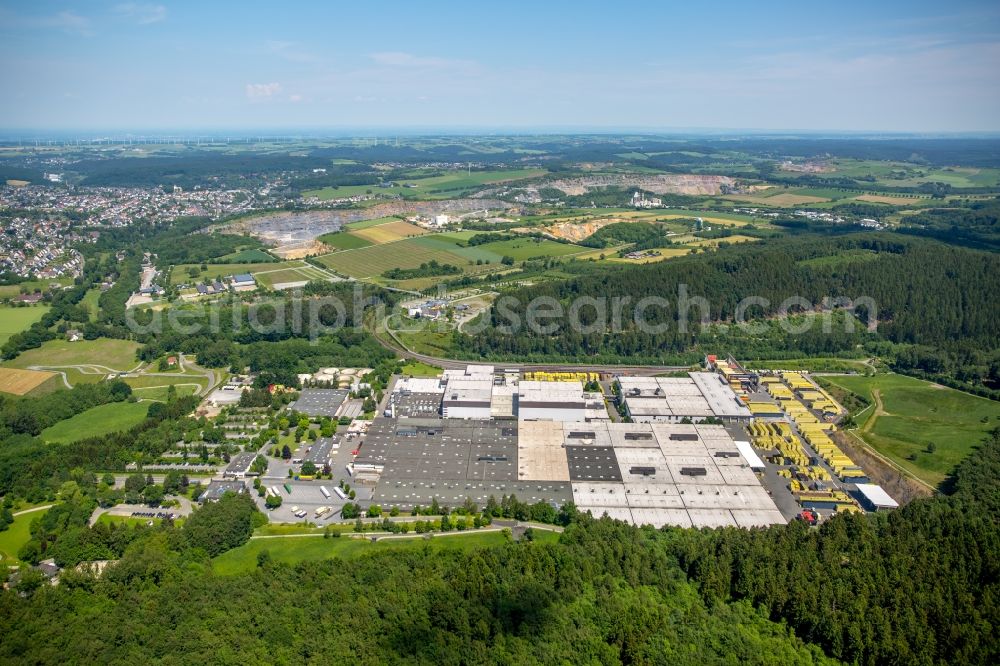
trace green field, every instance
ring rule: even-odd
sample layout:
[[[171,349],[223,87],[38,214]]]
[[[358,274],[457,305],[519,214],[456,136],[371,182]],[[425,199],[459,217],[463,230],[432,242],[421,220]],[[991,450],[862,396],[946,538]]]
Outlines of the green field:
[[[855,432],[871,446],[920,478],[934,485],[939,484],[957,463],[970,454],[990,430],[1000,426],[1000,403],[903,375],[880,374],[869,377],[857,376],[833,376],[817,378],[825,385],[831,385],[862,396],[873,404],[863,415],[865,423]],[[927,451],[931,443],[937,448],[933,453]]]
[[[442,369],[438,367],[418,361],[412,360],[402,366],[401,374],[412,377],[436,377],[441,374]]]
[[[26,368],[33,365],[59,367],[78,365],[98,365],[121,371],[129,370],[137,366],[136,351],[140,345],[133,341],[103,338],[92,340],[82,340],[75,342],[63,340],[54,340],[48,341],[38,348],[25,351],[13,360],[7,361],[2,364],[9,367]]]
[[[252,263],[275,262],[279,261],[275,257],[260,249],[254,248],[243,250],[226,255],[217,258],[216,261],[220,262],[243,263]]]
[[[134,395],[138,398],[144,401],[155,401],[166,402],[168,395],[168,386],[153,386],[143,388],[133,389]],[[181,396],[193,395],[197,392],[197,387],[186,384],[180,384],[175,387],[176,395]]]
[[[51,284],[57,284],[63,286],[69,285],[73,283],[73,279],[69,277],[59,277],[61,278],[27,281],[22,283],[11,285],[0,285],[0,298],[14,297],[20,294],[23,289],[30,293],[37,289],[43,291],[49,290]]]
[[[393,222],[400,221],[400,218],[391,216],[387,217],[383,217],[357,221],[347,223],[344,227],[349,230],[358,230]]]
[[[482,532],[469,531],[425,540],[421,538],[380,540],[373,543],[367,539],[356,539],[345,536],[339,538],[307,537],[282,537],[252,540],[246,544],[216,557],[213,561],[213,569],[217,574],[228,575],[251,571],[257,567],[257,554],[265,550],[277,561],[293,564],[304,561],[341,557],[354,557],[389,550],[403,550],[417,548],[430,550],[455,549],[469,550],[502,545],[507,539],[499,532]],[[536,542],[554,542],[558,540],[558,533],[536,530]]]
[[[357,278],[369,278],[378,276],[389,268],[417,268],[423,263],[435,260],[441,263],[447,263],[463,267],[468,260],[455,252],[440,248],[429,247],[422,242],[425,238],[411,238],[395,242],[353,250],[343,251],[319,257],[319,262],[341,274]]]
[[[259,272],[301,267],[306,266],[305,262],[297,260],[280,262],[241,263],[219,264],[207,264],[204,271],[200,271],[200,264],[182,264],[174,267],[170,276],[171,284],[190,284],[212,280],[226,276],[244,273],[255,274]],[[199,270],[198,276],[193,278],[189,276],[188,271],[191,267]]]
[[[151,397],[150,395],[141,391],[162,386],[165,390],[166,385],[178,385],[195,384],[202,390],[205,386],[208,380],[202,375],[188,375],[179,373],[166,376],[160,374],[131,376],[122,379],[135,390],[140,390],[136,397],[145,398]],[[195,387],[187,387],[193,391]],[[178,390],[184,387],[179,386]]]
[[[37,518],[41,518],[46,510],[40,510],[15,517],[14,521],[7,530],[0,532],[0,564],[18,564],[17,554],[20,549],[30,538],[30,526],[32,521]]]
[[[68,419],[57,423],[42,431],[41,438],[48,443],[66,443],[128,429],[144,420],[150,405],[144,402],[121,402],[107,404],[94,407]]]
[[[353,235],[350,231],[344,231],[321,235],[317,240],[329,246],[339,250],[343,250],[356,249],[370,246],[372,243],[366,239]]]
[[[0,346],[6,343],[11,336],[25,330],[41,319],[49,309],[49,305],[35,305],[26,307],[0,306]]]
[[[91,321],[96,321],[99,311],[99,300],[101,293],[101,289],[93,288],[88,290],[81,302],[82,305],[86,306],[89,312]]]
[[[816,357],[812,358],[788,359],[774,359],[756,360],[742,359],[744,367],[765,370],[769,369],[776,370],[800,370],[810,372],[854,372],[863,373],[871,370],[865,363],[865,359],[845,359],[833,357]]]
[[[426,176],[424,171],[416,170],[409,173],[407,178],[397,181],[400,187],[384,188],[373,185],[329,187],[302,192],[303,197],[316,197],[322,200],[350,197],[365,194],[389,194],[410,199],[414,198],[431,199],[453,196],[459,192],[490,184],[536,177],[543,175],[548,172],[540,169],[501,169],[486,171],[472,171],[460,170],[442,175]],[[416,185],[416,187],[403,187],[403,185]]]

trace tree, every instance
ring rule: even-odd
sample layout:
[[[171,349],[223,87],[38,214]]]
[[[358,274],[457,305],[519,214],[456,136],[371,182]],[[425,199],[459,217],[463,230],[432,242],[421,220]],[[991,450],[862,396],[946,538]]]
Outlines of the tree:
[[[272,495],[266,496],[265,503],[266,508],[273,510],[281,506],[283,501],[282,496],[280,495]]]
[[[382,510],[380,506],[376,504],[369,505],[367,512],[367,517],[377,517],[381,516]]]
[[[302,464],[300,471],[300,474],[306,476],[315,476],[317,470],[317,466],[311,461],[307,461]]]
[[[152,507],[158,506],[161,504],[164,498],[164,488],[155,484],[146,487],[142,493],[143,500]]]
[[[281,457],[286,461],[291,459],[292,453],[290,448],[286,443],[282,448],[281,453]]]

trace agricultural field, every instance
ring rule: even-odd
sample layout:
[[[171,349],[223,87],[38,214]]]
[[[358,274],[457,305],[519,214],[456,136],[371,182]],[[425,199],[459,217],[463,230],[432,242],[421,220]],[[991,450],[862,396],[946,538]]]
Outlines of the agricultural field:
[[[970,454],[990,430],[1000,426],[1000,403],[918,379],[896,374],[880,374],[871,376],[827,376],[818,378],[822,384],[860,395],[872,404],[856,420],[862,425],[854,432],[873,448],[932,485],[939,485],[958,462]]]
[[[361,237],[347,230],[341,230],[343,231],[321,235],[317,240],[328,246],[337,250],[348,250],[357,249],[370,246],[372,242]]]
[[[415,268],[434,259],[439,262],[460,266],[465,266],[469,260],[453,251],[421,243],[424,238],[410,238],[393,243],[343,251],[319,257],[318,261],[325,266],[343,275],[355,278],[373,278],[392,268]]]
[[[390,217],[375,218],[347,223],[344,227],[349,231],[359,230],[392,222],[399,221],[399,218],[390,216]]]
[[[948,167],[936,168],[918,164],[902,162],[887,162],[871,160],[837,159],[833,163],[833,175],[850,177],[875,176],[878,184],[893,187],[916,187],[927,182],[938,182],[947,184],[957,188],[986,187],[1000,187],[1000,169],[964,167]]]
[[[401,180],[402,185],[416,185],[416,188],[406,188],[407,190],[424,198],[428,195],[436,195],[448,192],[450,197],[457,191],[470,189],[484,185],[495,184],[538,177],[547,174],[544,169],[502,169],[498,170],[469,172],[462,170],[443,175],[427,177],[419,177]]]
[[[6,343],[12,335],[23,331],[42,318],[49,309],[49,305],[35,305],[22,307],[12,306],[0,306],[0,346]]]
[[[930,201],[929,197],[923,197],[915,195],[895,194],[863,194],[855,198],[855,200],[864,202],[886,204],[897,206],[902,206],[923,204]]]
[[[356,278],[376,278],[391,268],[417,268],[422,264],[434,260],[442,264],[450,264],[463,269],[467,275],[506,269],[500,262],[504,256],[510,256],[516,261],[538,258],[567,256],[592,251],[588,248],[549,240],[526,237],[467,247],[463,244],[474,232],[427,234],[363,248],[338,252],[317,258],[322,264],[341,274]]]
[[[788,190],[775,188],[767,190],[751,195],[726,195],[723,199],[765,206],[784,207],[791,207],[817,203],[822,203],[830,201],[829,197],[814,196],[803,194],[798,194]]]
[[[16,358],[3,363],[3,367],[26,368],[38,366],[64,368],[68,366],[86,366],[99,371],[103,369],[110,371],[126,371],[136,367],[139,363],[136,359],[136,352],[140,345],[133,341],[103,338],[92,340],[83,340],[72,342],[65,340],[53,340],[45,342],[41,347],[23,352]]]
[[[145,420],[150,404],[143,402],[117,402],[94,407],[63,421],[57,423],[42,431],[41,438],[48,443],[66,443],[128,429]]]
[[[501,532],[464,531],[430,538],[381,539],[373,543],[368,539],[351,538],[346,535],[338,538],[324,538],[320,536],[300,537],[289,536],[252,540],[246,544],[222,554],[213,560],[213,570],[219,575],[230,575],[252,571],[257,567],[257,554],[266,550],[275,561],[291,564],[309,560],[319,560],[337,557],[348,558],[390,550],[429,549],[434,551],[448,549],[470,550],[501,545],[507,541]],[[558,540],[558,533],[536,529],[536,542],[550,543]]]
[[[381,244],[429,233],[425,229],[404,221],[395,220],[391,222],[349,231],[350,235],[366,240],[371,244]]]
[[[13,368],[0,368],[0,392],[21,396],[51,386],[57,386],[55,380],[57,375],[51,372],[28,370]]]
[[[219,262],[239,264],[252,263],[261,263],[277,261],[274,257],[261,249],[254,248],[241,250],[230,254],[219,257],[214,261]]]

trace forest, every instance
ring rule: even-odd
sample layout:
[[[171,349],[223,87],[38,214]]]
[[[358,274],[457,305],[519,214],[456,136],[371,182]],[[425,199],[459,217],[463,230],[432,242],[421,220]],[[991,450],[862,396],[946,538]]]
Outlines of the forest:
[[[467,357],[504,358],[615,360],[627,358],[634,362],[656,362],[664,358],[695,357],[712,342],[713,353],[753,351],[760,358],[780,358],[789,348],[797,354],[849,352],[866,343],[889,342],[878,350],[889,354],[914,347],[934,351],[944,361],[927,366],[927,372],[962,373],[968,381],[997,380],[998,343],[996,331],[1000,329],[1000,256],[897,234],[857,233],[839,236],[802,235],[720,248],[717,252],[675,258],[668,262],[601,271],[569,280],[546,282],[505,293],[490,311],[486,329],[476,335],[454,335],[457,354]],[[835,326],[828,332],[821,326],[806,327],[806,333],[784,333],[768,323],[760,333],[737,335],[738,329],[700,326],[701,322],[732,325],[742,299],[764,298],[744,311],[745,320],[780,321],[780,304],[791,297],[803,297],[808,305],[789,307],[788,314],[817,312],[826,298],[871,299],[877,311],[856,307],[854,333],[847,334]],[[594,307],[579,308],[579,320],[584,330],[574,330],[567,317],[546,318],[547,332],[526,327],[528,305],[539,296],[554,299],[565,312],[579,296],[622,300],[620,330],[611,330],[611,317],[599,318]],[[669,305],[642,310],[646,322],[662,330],[644,333],[634,322],[637,304],[645,297],[667,298]],[[877,328],[870,333],[865,329],[869,316],[877,317]]]
[[[817,530],[801,522],[765,529],[659,530],[573,514],[557,544],[522,542],[465,552],[420,548],[289,565],[273,562],[262,552],[255,572],[230,576],[214,575],[211,557],[245,542],[262,518],[249,502],[233,496],[199,511],[180,528],[165,523],[156,528],[93,528],[101,533],[89,538],[75,524],[86,511],[67,508],[37,530],[65,528],[81,553],[93,537],[121,552],[120,561],[100,578],[67,570],[55,588],[28,574],[14,590],[0,594],[0,660],[21,662],[126,663],[185,660],[218,663],[309,661],[367,663],[720,663],[993,664],[1000,656],[994,631],[1000,610],[1000,434],[995,432],[946,484],[946,495],[918,500],[888,515],[836,515]]]

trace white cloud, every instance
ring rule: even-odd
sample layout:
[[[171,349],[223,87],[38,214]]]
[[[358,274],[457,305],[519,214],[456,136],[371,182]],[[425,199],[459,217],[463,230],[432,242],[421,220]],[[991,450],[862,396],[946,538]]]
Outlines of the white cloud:
[[[410,53],[394,52],[381,52],[370,54],[371,59],[379,65],[395,67],[448,68],[461,67],[468,67],[473,65],[472,61],[454,59],[450,59],[432,56],[418,56]]]
[[[266,46],[268,52],[290,62],[297,62],[302,63],[319,61],[319,59],[316,55],[302,50],[297,42],[274,40],[268,40]]]
[[[165,6],[152,4],[130,2],[119,4],[115,7],[116,13],[132,20],[141,25],[151,24],[165,20],[167,15],[167,10]]]
[[[259,99],[267,99],[272,97],[281,92],[282,88],[281,84],[276,82],[269,83],[251,83],[246,85],[245,90],[247,98],[254,100]]]
[[[289,101],[293,102],[294,103],[301,102],[303,99],[302,95],[297,94],[293,94],[289,96]]]

